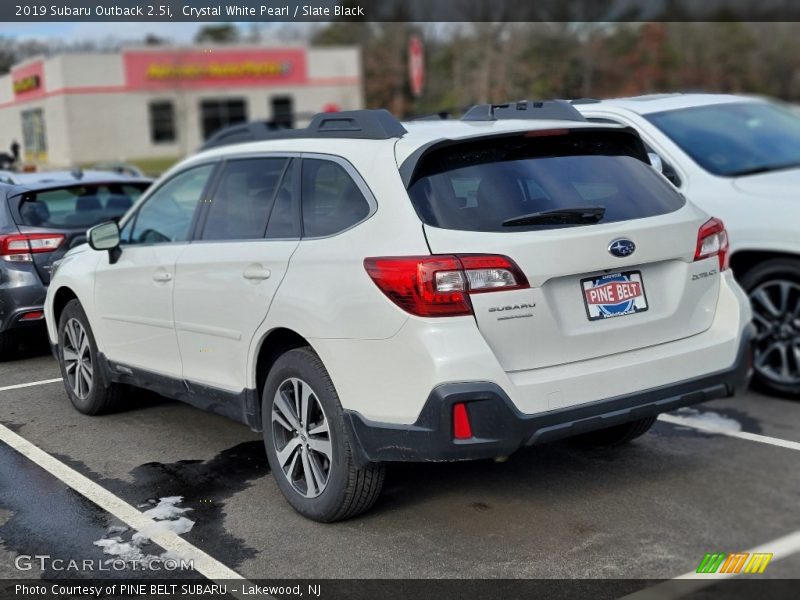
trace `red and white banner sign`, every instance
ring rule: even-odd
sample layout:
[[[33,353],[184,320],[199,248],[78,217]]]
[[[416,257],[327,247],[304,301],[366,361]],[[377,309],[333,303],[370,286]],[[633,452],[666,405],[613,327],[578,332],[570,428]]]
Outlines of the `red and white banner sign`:
[[[408,55],[409,65],[409,75],[411,92],[415,97],[419,97],[423,94],[425,79],[425,71],[424,48],[421,39],[417,36],[412,36],[409,41]]]

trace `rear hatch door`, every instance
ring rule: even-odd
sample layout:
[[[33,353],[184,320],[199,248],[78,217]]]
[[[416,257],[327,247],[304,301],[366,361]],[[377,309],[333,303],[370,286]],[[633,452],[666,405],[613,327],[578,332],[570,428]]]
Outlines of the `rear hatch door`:
[[[421,217],[432,254],[495,254],[507,256],[518,265],[531,286],[527,289],[470,294],[478,327],[507,372],[569,363],[651,346],[694,335],[710,328],[719,292],[718,257],[694,262],[698,230],[709,217],[678,195],[669,184],[615,137],[579,132],[545,138],[484,143],[484,147],[446,148],[447,156],[427,165],[426,174],[412,183],[408,191]],[[585,219],[569,213],[552,212],[576,207],[596,216]]]

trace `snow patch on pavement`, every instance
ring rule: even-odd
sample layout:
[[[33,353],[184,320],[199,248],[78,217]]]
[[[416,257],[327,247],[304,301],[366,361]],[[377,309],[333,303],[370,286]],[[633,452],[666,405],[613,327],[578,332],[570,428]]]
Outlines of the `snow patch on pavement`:
[[[131,532],[130,540],[126,541],[121,536],[130,530],[126,526],[116,525],[109,527],[104,537],[92,543],[103,549],[104,553],[115,557],[104,562],[121,561],[146,565],[153,561],[162,561],[174,558],[168,551],[158,555],[149,554],[143,551],[142,547],[151,544],[151,537],[156,531],[168,530],[180,535],[187,533],[192,529],[195,522],[183,515],[192,509],[178,506],[184,499],[180,496],[171,496],[149,501],[138,507],[152,506],[142,514],[154,519],[155,523],[136,532]]]
[[[184,508],[176,506],[183,501],[183,496],[173,496],[160,499],[155,507],[145,511],[144,514],[155,520],[170,520],[179,517],[192,508]]]
[[[713,411],[701,411],[696,409],[684,407],[677,410],[671,414],[681,418],[688,426],[696,426],[700,428],[722,431],[742,431],[742,426],[740,422]]]
[[[126,532],[129,528],[123,525],[115,525],[108,528],[106,536],[112,536]]]

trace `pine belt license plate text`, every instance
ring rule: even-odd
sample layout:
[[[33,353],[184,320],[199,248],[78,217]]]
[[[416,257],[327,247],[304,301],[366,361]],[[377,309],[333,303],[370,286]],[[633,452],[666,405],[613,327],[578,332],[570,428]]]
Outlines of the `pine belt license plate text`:
[[[637,270],[619,273],[609,274],[580,280],[587,314],[589,321],[606,319],[646,311],[648,307],[641,272]]]

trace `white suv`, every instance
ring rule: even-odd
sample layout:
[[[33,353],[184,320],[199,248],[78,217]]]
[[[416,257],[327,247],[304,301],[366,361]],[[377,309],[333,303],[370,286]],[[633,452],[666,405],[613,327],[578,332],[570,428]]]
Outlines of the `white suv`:
[[[576,107],[592,122],[623,124],[635,128],[651,151],[659,156],[663,174],[683,193],[702,209],[723,219],[730,234],[731,269],[751,299],[757,329],[754,361],[756,381],[769,391],[799,397],[800,392],[800,202],[796,197],[800,191],[800,115],[777,104],[760,98],[731,95],[694,94],[663,94],[599,101],[576,101]]]
[[[728,270],[725,227],[685,200],[651,166],[639,136],[629,129],[588,123],[567,102],[553,101],[475,107],[462,120],[401,123],[384,110],[317,115],[307,129],[272,133],[257,123],[220,132],[202,151],[166,173],[117,225],[109,222],[89,230],[90,245],[71,251],[57,269],[45,303],[50,336],[61,365],[67,395],[78,410],[91,415],[114,408],[132,386],[146,388],[238,420],[263,433],[269,463],[282,492],[297,511],[320,522],[347,518],[370,508],[381,490],[385,462],[459,460],[504,457],[524,446],[577,435],[594,444],[619,444],[645,433],[659,413],[732,393],[747,380],[751,308]]]

